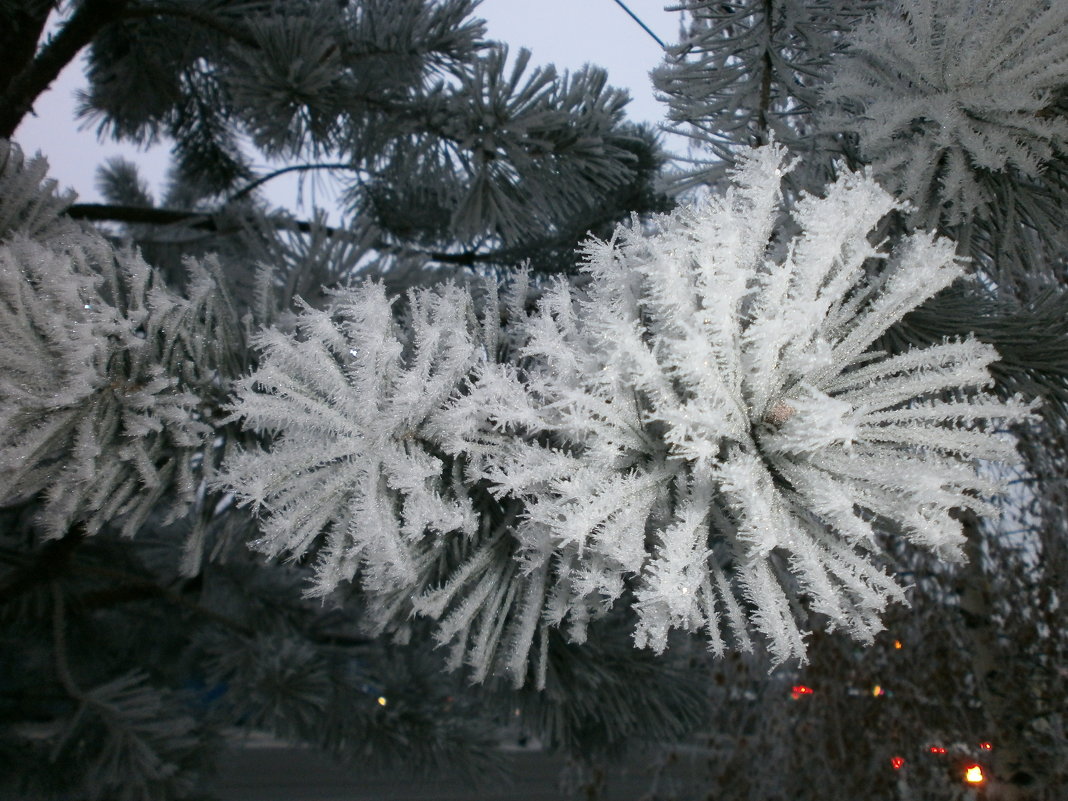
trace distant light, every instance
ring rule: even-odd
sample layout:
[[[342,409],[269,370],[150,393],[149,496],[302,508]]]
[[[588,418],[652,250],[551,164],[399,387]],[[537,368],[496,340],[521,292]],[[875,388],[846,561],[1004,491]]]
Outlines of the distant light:
[[[983,750],[987,750],[988,751],[992,749],[992,743],[986,741],[979,743],[979,747]]]
[[[899,650],[903,648],[903,643],[899,640],[894,640],[893,646],[895,650]]]
[[[792,687],[791,693],[791,697],[796,700],[803,695],[810,695],[814,693],[814,690],[810,687],[803,685],[796,685]]]
[[[895,756],[890,759],[893,770],[899,770],[903,766],[905,762],[904,758],[899,756]]]
[[[885,690],[878,684],[873,687],[872,692],[873,697],[879,697],[885,695]]]
[[[380,695],[377,699],[377,703],[381,706],[386,706],[388,702],[387,701],[386,697]]]
[[[946,748],[941,746],[931,746],[929,749],[930,753],[937,754],[946,754]]]
[[[985,778],[981,765],[976,764],[966,767],[964,777],[966,782],[970,784],[981,784],[985,779]]]

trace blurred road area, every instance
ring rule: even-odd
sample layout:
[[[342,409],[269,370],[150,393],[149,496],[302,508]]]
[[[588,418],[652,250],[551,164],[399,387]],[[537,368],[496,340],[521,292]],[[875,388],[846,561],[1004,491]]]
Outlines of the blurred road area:
[[[347,771],[314,752],[286,747],[236,747],[220,761],[223,767],[214,791],[222,801],[565,801],[570,797],[560,789],[560,776],[565,764],[562,757],[538,751],[518,751],[513,754],[512,779],[479,785],[458,776],[417,777],[373,775],[362,775],[357,767]],[[639,801],[649,789],[649,777],[642,772],[631,775],[622,768],[608,777],[606,798],[610,801]]]

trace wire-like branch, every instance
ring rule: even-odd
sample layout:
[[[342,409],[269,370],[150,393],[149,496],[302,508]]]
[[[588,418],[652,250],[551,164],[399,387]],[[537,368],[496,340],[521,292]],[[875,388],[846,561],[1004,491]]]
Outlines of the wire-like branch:
[[[276,170],[258,178],[229,196],[227,202],[233,202],[243,198],[259,187],[275,178],[288,173],[321,170],[353,170],[357,169],[350,163],[315,163],[309,164],[290,165]]]

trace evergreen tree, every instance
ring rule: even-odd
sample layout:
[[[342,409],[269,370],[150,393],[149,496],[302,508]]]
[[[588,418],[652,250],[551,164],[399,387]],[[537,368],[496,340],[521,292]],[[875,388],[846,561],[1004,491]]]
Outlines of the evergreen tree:
[[[471,2],[82,2],[58,34],[35,53],[47,6],[1,6],[16,62],[0,74],[1,133],[9,134],[62,63],[91,43],[86,110],[104,134],[175,141],[174,183],[160,208],[130,167],[116,161],[101,174],[107,206],[74,206],[11,144],[0,155],[4,652],[25,654],[5,675],[3,754],[19,793],[32,797],[188,798],[205,791],[211,742],[236,724],[315,744],[342,757],[461,763],[478,772],[493,763],[493,706],[519,702],[535,731],[589,764],[635,737],[668,743],[700,725],[717,769],[702,781],[740,798],[958,797],[961,781],[947,769],[984,757],[992,797],[1054,799],[1061,788],[1065,426],[1068,421],[1064,200],[1065,7],[1049,2],[690,2],[688,29],[656,75],[674,120],[693,126],[691,165],[668,183],[677,192],[701,185],[707,196],[670,210],[652,188],[660,163],[654,137],[621,117],[623,98],[594,68],[560,78],[483,42]],[[345,183],[346,217],[342,229],[294,219],[264,207],[255,190],[281,170],[332,171]],[[955,708],[931,703],[911,652],[937,665],[939,687],[966,688]],[[240,142],[292,163],[262,176]],[[754,782],[746,761],[774,753],[782,771]],[[76,221],[112,220],[140,252]],[[998,625],[1020,634],[1023,660],[998,641]],[[1022,528],[1022,548],[1012,549],[1005,527]]]
[[[486,777],[501,767],[495,732],[515,701],[486,690],[476,704],[463,694],[463,679],[444,676],[429,635],[415,635],[410,646],[370,640],[361,631],[362,601],[354,597],[343,612],[301,598],[307,567],[264,567],[245,544],[253,538],[252,519],[208,487],[223,455],[251,441],[223,417],[231,382],[252,366],[251,331],[270,323],[289,326],[297,299],[326,304],[324,289],[378,274],[395,287],[436,280],[436,270],[490,271],[527,260],[546,271],[572,269],[571,253],[587,230],[610,226],[622,214],[666,207],[651,186],[660,158],[652,133],[627,123],[621,114],[626,95],[606,85],[603,71],[558,76],[552,68],[529,69],[529,57],[483,41],[472,3],[89,3],[65,7],[58,33],[34,49],[51,6],[0,5],[6,46],[1,87],[5,132],[14,131],[35,96],[82,47],[91,48],[85,113],[100,121],[101,132],[142,143],[163,136],[173,139],[175,160],[168,194],[158,207],[129,162],[105,164],[99,179],[107,204],[77,205],[57,192],[43,162],[4,142],[0,162],[0,241],[4,252],[2,791],[22,798],[190,798],[207,792],[219,738],[234,727],[262,729],[346,759],[410,769],[455,767]],[[613,749],[636,732],[628,710],[576,703],[576,690],[550,677],[546,693],[524,703],[548,743],[577,749],[577,730]],[[257,189],[280,172],[332,170],[345,186],[343,227],[296,220],[258,200]],[[663,737],[679,735],[700,716],[696,682],[681,670],[654,694],[645,681],[629,681],[628,696]],[[602,654],[619,665],[599,670],[607,686],[628,687],[628,676],[649,674],[651,661],[606,638]],[[284,165],[269,174],[253,174],[247,142]],[[113,220],[122,237],[103,236],[74,220]],[[589,657],[553,642],[568,672]]]

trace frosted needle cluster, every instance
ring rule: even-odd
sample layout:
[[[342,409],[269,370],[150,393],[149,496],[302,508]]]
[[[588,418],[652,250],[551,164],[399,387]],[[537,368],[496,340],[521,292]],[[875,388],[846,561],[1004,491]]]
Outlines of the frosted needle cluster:
[[[398,627],[413,611],[440,620],[439,638],[483,677],[495,666],[523,680],[532,661],[544,671],[546,629],[559,626],[575,641],[584,639],[588,622],[620,602],[633,606],[636,645],[663,650],[672,629],[704,633],[713,651],[750,647],[757,632],[776,662],[805,656],[804,629],[818,623],[870,642],[888,602],[905,600],[902,589],[880,565],[884,538],[904,538],[947,559],[959,559],[963,535],[954,509],[990,515],[999,488],[978,465],[1016,457],[1005,426],[1030,414],[1022,400],[1001,401],[987,390],[994,348],[970,338],[889,355],[878,350],[878,340],[896,321],[963,275],[952,242],[921,232],[885,247],[870,234],[896,203],[868,174],[846,172],[820,196],[804,196],[784,215],[780,184],[789,167],[783,148],[773,145],[746,154],[723,195],[659,218],[654,234],[621,227],[611,241],[586,244],[583,281],[540,287],[536,304],[522,275],[478,304],[462,289],[423,290],[410,296],[407,329],[377,286],[353,289],[329,317],[308,311],[291,345],[277,331],[263,339],[267,352],[261,369],[243,385],[234,411],[252,426],[277,432],[274,449],[246,454],[232,465],[228,486],[263,513],[268,552],[320,550],[317,586],[326,591],[366,567],[384,627]],[[300,452],[303,475],[285,473]]]

